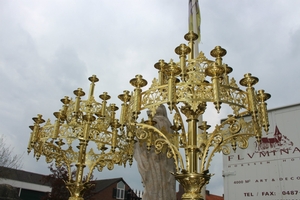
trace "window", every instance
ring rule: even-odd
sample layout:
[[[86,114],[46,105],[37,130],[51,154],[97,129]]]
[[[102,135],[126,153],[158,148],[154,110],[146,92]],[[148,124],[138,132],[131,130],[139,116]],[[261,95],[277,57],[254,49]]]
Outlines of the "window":
[[[119,183],[118,181],[116,195],[116,199],[121,199],[123,200],[125,196],[125,186],[124,182],[120,181]]]

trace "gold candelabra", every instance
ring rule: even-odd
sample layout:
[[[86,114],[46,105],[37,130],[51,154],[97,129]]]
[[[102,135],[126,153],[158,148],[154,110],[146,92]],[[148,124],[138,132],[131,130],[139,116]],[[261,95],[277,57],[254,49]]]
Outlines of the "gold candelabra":
[[[89,94],[87,100],[81,99],[86,93],[80,88],[74,91],[75,97],[75,101],[66,97],[60,101],[64,104],[59,112],[53,112],[56,119],[52,125],[49,119],[42,127],[41,124],[45,122],[41,114],[33,118],[35,124],[31,127],[32,131],[28,147],[28,154],[33,148],[35,157],[39,159],[41,155],[46,156],[46,162],[50,163],[54,161],[56,166],[66,166],[69,174],[69,180],[65,183],[71,195],[70,200],[83,200],[83,194],[86,189],[91,186],[90,181],[93,171],[96,167],[101,172],[105,166],[111,171],[115,164],[121,165],[127,162],[132,163],[132,157],[129,156],[132,150],[133,141],[128,142],[123,128],[115,117],[115,112],[119,108],[114,104],[107,105],[107,101],[111,97],[105,92],[99,96],[102,100],[101,104],[94,99],[94,88],[98,78],[94,75],[88,79],[91,81]],[[72,166],[76,166],[76,173],[75,180],[71,180]],[[129,97],[127,92],[119,96],[124,100]],[[84,179],[84,169],[87,166],[89,171]],[[94,149],[97,149],[96,153]]]
[[[201,189],[210,181],[209,167],[215,153],[220,152],[228,154],[231,149],[242,148],[247,148],[249,137],[255,137],[259,143],[264,129],[267,133],[269,125],[266,100],[270,98],[269,94],[261,90],[256,91],[253,86],[258,82],[257,78],[248,73],[238,82],[247,89],[245,90],[240,89],[235,80],[228,78],[233,69],[222,61],[227,51],[218,45],[210,53],[214,60],[207,59],[201,51],[195,59],[193,55],[194,43],[198,36],[191,31],[185,35],[188,45],[182,44],[174,50],[179,56],[179,62],[170,61],[169,64],[161,60],[153,66],[158,70],[158,77],[153,79],[151,86],[143,92],[142,88],[148,84],[140,74],[129,81],[134,88],[133,92],[126,91],[117,97],[123,102],[121,106],[120,119],[115,118],[118,107],[114,104],[106,105],[110,97],[106,92],[99,96],[102,101],[98,103],[94,98],[94,86],[98,79],[95,75],[89,78],[91,82],[90,90],[87,100],[80,99],[85,94],[80,88],[74,91],[76,97],[74,101],[66,97],[62,99],[63,107],[59,112],[55,112],[56,121],[52,124],[48,120],[44,126],[40,126],[44,121],[41,115],[33,119],[34,123],[28,148],[28,152],[34,149],[34,156],[38,158],[42,155],[46,157],[47,162],[55,161],[56,165],[65,165],[69,167],[74,163],[77,168],[76,180],[69,180],[67,186],[71,194],[71,199],[82,199],[82,194],[94,169],[102,170],[105,166],[109,169],[113,169],[114,164],[124,164],[128,161],[131,166],[133,160],[134,142],[138,140],[146,142],[148,151],[154,146],[158,154],[163,148],[167,149],[166,155],[174,160],[176,170],[173,174],[178,182],[184,187],[184,193],[181,199],[190,200],[202,200]],[[228,117],[215,127],[212,132],[208,132],[209,126],[206,121],[199,120],[206,111],[208,102],[213,104],[218,114],[221,109],[221,104],[228,104],[232,110]],[[172,127],[173,133],[166,134],[154,127],[155,122],[153,118],[156,110],[162,104],[167,104],[173,119]],[[147,120],[142,119],[138,120],[143,110],[150,110]],[[92,148],[87,152],[87,147],[90,141],[96,143],[97,153]],[[85,166],[89,168],[88,177],[84,183],[82,177]],[[79,141],[78,151],[73,148],[75,141]],[[251,116],[251,120],[244,120],[244,116]],[[180,149],[185,150],[181,154]],[[109,150],[106,146],[110,146]]]

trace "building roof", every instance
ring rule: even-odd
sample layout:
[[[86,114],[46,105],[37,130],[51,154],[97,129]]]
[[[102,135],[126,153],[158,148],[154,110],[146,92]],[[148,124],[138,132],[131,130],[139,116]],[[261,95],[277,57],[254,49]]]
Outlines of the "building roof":
[[[206,195],[206,200],[224,200],[224,197],[215,195]]]
[[[213,195],[215,194],[210,194],[208,190],[206,190],[206,200],[224,200],[224,197],[223,196]]]
[[[111,179],[106,179],[100,180],[96,180],[92,181],[95,183],[95,189],[92,191],[99,192],[103,190],[108,187],[117,182],[122,181],[127,185],[129,185],[122,179],[124,178],[115,178]]]
[[[48,175],[43,175],[25,171],[21,170],[3,167],[0,166],[0,178],[23,182],[47,186],[51,186],[50,182],[48,182],[44,181],[46,176]],[[98,193],[104,190],[108,187],[121,181],[130,188],[130,186],[125,182],[123,178],[111,178],[113,179],[93,180],[91,181],[95,183],[95,188],[91,191],[94,193]],[[134,198],[138,196],[133,192]],[[0,200],[2,200],[1,198],[0,196]]]
[[[17,169],[15,169],[3,167],[0,166],[0,172],[1,170],[0,177],[1,178],[13,180],[30,183],[41,185],[46,185],[51,186],[50,183],[46,183],[42,180],[48,175],[43,175],[30,172]],[[122,181],[127,185],[129,185],[122,179],[124,178],[113,178],[113,179],[93,180],[93,181],[95,184],[95,190],[93,191],[97,192],[101,191],[115,183]]]
[[[1,173],[0,174],[0,178],[9,179],[24,182],[41,185],[46,185],[50,186],[50,183],[46,183],[42,180],[47,176],[45,175],[43,175],[26,171],[21,170],[17,169],[2,167],[1,165],[0,169]]]

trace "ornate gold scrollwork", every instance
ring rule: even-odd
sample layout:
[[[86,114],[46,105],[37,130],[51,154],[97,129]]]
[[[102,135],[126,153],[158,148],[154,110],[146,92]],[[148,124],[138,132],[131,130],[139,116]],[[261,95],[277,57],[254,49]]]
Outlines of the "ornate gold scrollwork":
[[[217,152],[228,154],[238,148],[247,148],[249,137],[256,137],[258,143],[262,136],[262,129],[267,131],[269,126],[266,101],[271,97],[261,89],[257,92],[253,86],[259,81],[248,72],[240,82],[247,90],[241,90],[234,79],[229,76],[233,69],[223,62],[223,58],[226,54],[226,50],[219,46],[215,47],[210,53],[216,60],[208,60],[201,51],[194,59],[194,42],[197,38],[196,33],[190,32],[185,35],[188,45],[181,44],[175,50],[181,60],[177,63],[171,60],[168,64],[161,60],[153,66],[158,70],[158,77],[153,79],[151,86],[143,92],[142,88],[147,85],[147,81],[140,74],[129,81],[134,88],[132,93],[126,90],[118,97],[122,101],[120,118],[116,117],[118,108],[115,104],[107,104],[110,97],[106,91],[100,95],[101,102],[97,102],[94,97],[94,88],[98,78],[94,75],[88,79],[91,83],[87,100],[83,99],[85,92],[80,88],[74,91],[75,101],[66,97],[62,100],[63,106],[58,112],[54,112],[55,120],[53,124],[49,120],[43,125],[45,121],[40,114],[34,118],[34,125],[29,127],[32,130],[27,152],[34,151],[34,156],[38,159],[42,156],[46,156],[46,162],[55,162],[57,166],[65,165],[70,166],[76,162],[77,172],[76,179],[67,183],[68,187],[73,198],[77,197],[88,184],[81,178],[85,167],[89,168],[88,178],[96,167],[101,172],[105,166],[112,171],[115,164],[125,166],[128,161],[131,166],[133,160],[134,144],[137,140],[144,144],[149,151],[153,146],[157,153],[165,153],[168,158],[174,159],[175,169],[174,176],[183,186],[185,190],[183,198],[197,200],[202,199],[200,192],[202,187],[209,182],[211,176],[208,172],[211,161]],[[208,108],[208,104],[213,104],[217,111],[221,112],[221,105],[228,105],[233,112],[210,132],[207,132],[210,126],[200,117],[206,112],[217,112]],[[167,105],[173,118],[172,133],[155,128],[153,118],[158,107],[163,104]],[[148,120],[138,120],[141,112],[148,110]],[[91,142],[95,143],[96,149],[92,150],[87,146]],[[249,116],[249,122],[244,120],[244,116]],[[78,144],[78,148],[73,148],[74,142]],[[184,155],[181,155],[180,149],[183,149]]]

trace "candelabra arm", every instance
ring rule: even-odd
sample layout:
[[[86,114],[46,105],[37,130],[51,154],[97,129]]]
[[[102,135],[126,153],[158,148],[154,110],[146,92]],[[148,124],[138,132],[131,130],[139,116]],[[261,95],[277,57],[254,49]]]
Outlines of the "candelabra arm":
[[[228,125],[229,118],[221,123],[221,125],[217,125],[213,132],[209,135],[208,140],[203,151],[202,157],[201,159],[200,172],[204,172],[204,171],[209,169],[210,163],[212,160],[212,158],[222,144],[224,144],[225,141],[223,141],[223,136],[220,132],[222,126],[223,128],[227,123]],[[206,159],[208,155],[210,149],[213,144],[214,147],[208,158],[209,159]],[[205,165],[206,163],[206,167]]]
[[[155,127],[147,124],[139,123],[135,124],[135,123],[130,124],[134,126],[141,128],[139,129],[144,131],[141,132],[145,133],[145,129],[148,134],[150,131],[150,130],[158,134],[159,138],[155,140],[154,144],[156,151],[156,153],[161,153],[162,150],[165,144],[167,145],[170,152],[167,153],[168,158],[169,158],[173,157],[177,173],[178,171],[179,173],[180,169],[184,169],[184,165],[182,157],[178,149],[176,144],[172,144],[174,143],[162,132]],[[138,139],[143,140],[149,137],[149,135],[147,134],[143,134],[141,135],[138,134],[136,135]]]
[[[89,77],[90,83],[91,81],[90,88],[88,98],[90,100],[94,100],[94,94],[95,82],[97,82],[100,80],[95,76],[97,75],[92,75],[94,76]]]
[[[242,149],[246,149],[248,146],[248,139],[256,135],[254,132],[254,126],[256,125],[251,122],[246,122],[242,119],[238,119],[238,120],[231,116],[229,118],[221,123],[221,125],[217,126],[214,131],[210,134],[209,139],[205,148],[203,152],[204,152],[202,157],[203,159],[200,166],[200,171],[203,171],[208,170],[214,154],[221,151],[226,155],[230,153],[230,148],[226,145],[234,142],[234,143],[238,142],[238,146]],[[209,149],[212,145],[214,147],[213,148],[209,155],[209,157],[208,154]],[[223,129],[228,123],[230,127]],[[207,156],[209,158],[205,159]],[[233,149],[235,151],[234,146]]]
[[[180,117],[176,119],[179,120],[179,123],[181,127],[182,133],[182,134],[186,135],[185,126],[183,122],[182,115],[181,117],[180,112],[177,106],[174,106],[174,109],[177,114],[178,112],[178,117]]]
[[[188,58],[189,60],[194,59],[194,40],[195,42],[198,38],[198,35],[191,30],[184,36],[185,40],[189,41],[188,42],[188,43],[190,50]]]
[[[215,152],[215,149],[221,144],[223,139],[221,135],[219,134],[220,130],[220,127],[224,126],[224,124],[227,124],[227,121],[225,121],[219,126],[217,125],[214,131],[210,134],[209,135],[207,142],[205,143],[205,147],[203,151],[202,150],[202,155],[200,159],[201,159],[200,169],[199,169],[202,174],[205,170],[208,170],[210,163]],[[208,158],[209,159],[206,159],[208,155],[209,151],[209,150],[213,144],[214,145],[215,143],[215,147]],[[206,163],[206,168],[205,166]]]

